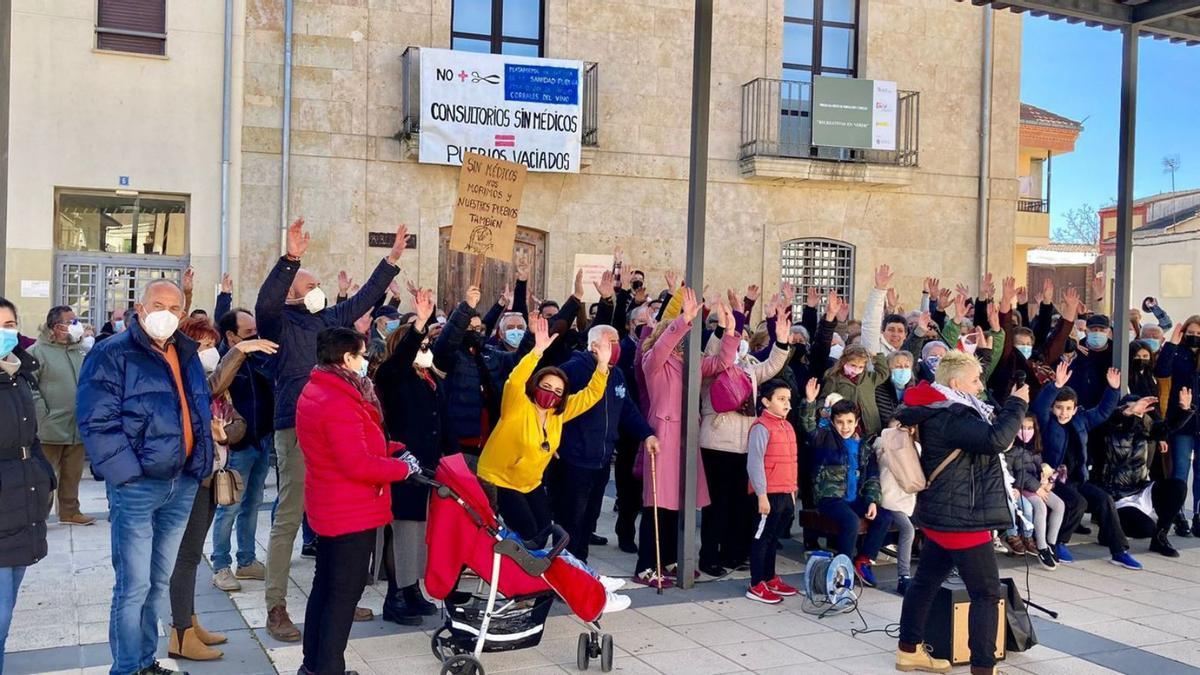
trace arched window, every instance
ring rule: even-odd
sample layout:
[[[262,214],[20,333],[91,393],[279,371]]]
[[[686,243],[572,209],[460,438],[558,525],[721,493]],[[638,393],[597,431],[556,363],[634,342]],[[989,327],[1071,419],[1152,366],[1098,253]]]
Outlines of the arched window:
[[[795,306],[803,305],[809,288],[816,288],[822,295],[821,304],[823,308],[825,296],[830,289],[836,290],[839,295],[853,306],[853,288],[855,261],[855,247],[848,243],[822,238],[803,238],[790,240],[784,243],[781,252],[781,281],[792,283],[796,289]],[[798,317],[800,313],[793,312]]]

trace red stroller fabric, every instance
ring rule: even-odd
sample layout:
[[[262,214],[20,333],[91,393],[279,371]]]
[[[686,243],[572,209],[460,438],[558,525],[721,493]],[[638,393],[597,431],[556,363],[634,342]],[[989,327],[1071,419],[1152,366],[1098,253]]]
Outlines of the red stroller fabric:
[[[476,476],[468,468],[461,454],[443,457],[433,478],[459,495],[483,520],[484,526],[476,525],[469,513],[452,498],[442,498],[435,489],[431,491],[426,536],[427,549],[426,590],[434,599],[444,599],[455,590],[463,567],[468,567],[484,581],[491,583],[493,548],[497,540],[488,531],[487,526],[498,528],[499,523]],[[606,601],[606,594],[601,583],[588,572],[556,557],[542,577],[529,575],[511,559],[502,556],[497,589],[506,597],[529,595],[551,591],[559,595],[582,621],[591,622],[599,618]]]

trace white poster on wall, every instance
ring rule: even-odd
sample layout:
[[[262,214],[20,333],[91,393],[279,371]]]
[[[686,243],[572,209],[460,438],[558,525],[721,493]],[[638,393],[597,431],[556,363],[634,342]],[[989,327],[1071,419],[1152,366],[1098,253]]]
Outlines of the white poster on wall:
[[[896,150],[896,133],[898,98],[898,90],[895,82],[875,80],[873,84],[872,137],[872,149],[892,151]]]
[[[464,153],[473,152],[526,165],[530,171],[578,173],[581,147],[583,65],[581,61],[536,58],[423,48],[420,57],[420,139],[419,162],[461,166]]]

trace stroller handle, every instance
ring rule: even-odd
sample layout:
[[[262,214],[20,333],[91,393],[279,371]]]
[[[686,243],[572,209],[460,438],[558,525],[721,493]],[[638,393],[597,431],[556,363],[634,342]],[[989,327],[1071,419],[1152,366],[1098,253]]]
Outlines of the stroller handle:
[[[433,479],[434,472],[428,469],[421,468],[419,472],[410,474],[407,479],[417,484],[433,488],[439,488],[443,485]]]

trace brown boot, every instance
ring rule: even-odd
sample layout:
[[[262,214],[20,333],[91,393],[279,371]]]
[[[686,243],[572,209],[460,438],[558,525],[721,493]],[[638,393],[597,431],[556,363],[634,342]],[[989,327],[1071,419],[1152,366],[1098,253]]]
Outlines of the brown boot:
[[[197,617],[194,613],[192,616],[192,627],[196,633],[198,638],[206,645],[215,645],[227,642],[227,637],[223,634],[210,632],[203,627],[199,622]]]
[[[1025,548],[1021,538],[1017,536],[1007,536],[1004,541],[1009,551],[1010,555],[1020,556],[1025,555]]]
[[[194,628],[183,629],[172,627],[168,648],[168,655],[172,658],[199,661],[206,661],[218,659],[223,656],[223,652],[206,645],[199,638]]]
[[[362,607],[356,607],[353,620],[356,622],[363,622],[372,621],[374,617],[373,611],[371,609]]]
[[[60,524],[88,526],[95,523],[96,519],[80,513],[64,516],[60,516]]]
[[[279,605],[269,610],[266,627],[269,635],[278,640],[286,642],[296,642],[301,640],[301,632],[290,619],[285,606]]]

